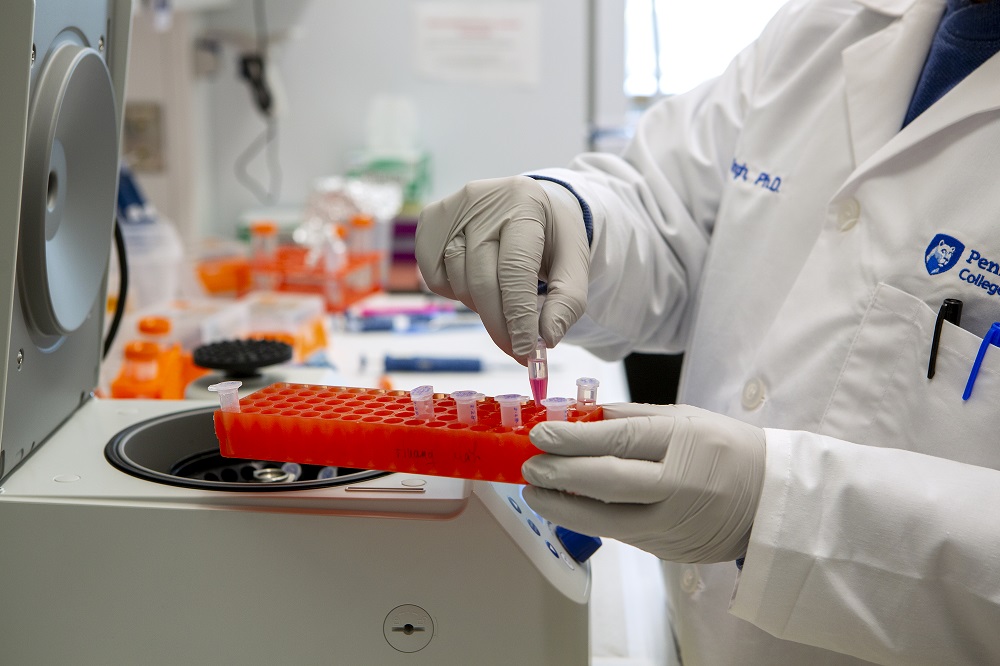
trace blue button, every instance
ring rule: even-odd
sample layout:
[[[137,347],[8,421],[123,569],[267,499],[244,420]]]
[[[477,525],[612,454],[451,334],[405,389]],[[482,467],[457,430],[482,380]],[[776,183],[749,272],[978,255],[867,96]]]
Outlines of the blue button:
[[[540,529],[536,526],[532,520],[528,519],[527,522],[529,526],[536,535],[541,536]]]
[[[597,549],[601,547],[603,541],[598,537],[593,537],[577,533],[560,526],[555,527],[556,536],[570,555],[578,562],[582,563],[589,559]]]
[[[549,550],[556,558],[560,557],[559,553],[555,547],[548,541],[546,541],[546,545]]]
[[[512,497],[508,496],[508,500],[514,510],[518,513],[522,513],[522,510],[517,503]]]

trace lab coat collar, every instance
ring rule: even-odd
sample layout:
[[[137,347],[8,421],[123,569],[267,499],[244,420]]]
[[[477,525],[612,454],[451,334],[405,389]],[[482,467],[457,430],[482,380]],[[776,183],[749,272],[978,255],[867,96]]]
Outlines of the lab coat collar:
[[[872,169],[941,131],[971,116],[1000,109],[1000,55],[996,54],[901,130],[903,120],[945,5],[945,0],[912,0],[912,6],[900,17],[881,30],[845,49],[843,55],[849,123],[856,168],[845,187]],[[904,0],[865,0],[865,2],[890,4]]]
[[[945,0],[908,0],[912,5],[905,13],[885,27],[845,49],[842,56],[846,85],[847,107],[855,166],[865,162],[898,134],[945,5]],[[888,4],[894,0],[866,0],[871,2]]]

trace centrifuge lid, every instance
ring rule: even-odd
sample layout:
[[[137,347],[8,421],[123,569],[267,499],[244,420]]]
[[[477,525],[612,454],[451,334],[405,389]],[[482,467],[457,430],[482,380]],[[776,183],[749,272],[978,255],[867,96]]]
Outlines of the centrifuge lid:
[[[97,383],[102,347],[107,272],[113,231],[118,174],[120,137],[131,0],[7,0],[0,28],[0,188],[0,332],[6,352],[0,364],[0,479],[5,476],[85,402]]]

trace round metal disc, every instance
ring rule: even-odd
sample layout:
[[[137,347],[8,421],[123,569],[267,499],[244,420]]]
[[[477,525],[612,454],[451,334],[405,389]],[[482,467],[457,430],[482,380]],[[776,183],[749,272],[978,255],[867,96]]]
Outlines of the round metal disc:
[[[107,66],[96,50],[74,43],[64,43],[49,54],[37,79],[29,113],[19,245],[19,269],[22,292],[32,325],[47,336],[67,335],[80,328],[101,294],[109,257],[118,173],[118,140],[114,92]]]

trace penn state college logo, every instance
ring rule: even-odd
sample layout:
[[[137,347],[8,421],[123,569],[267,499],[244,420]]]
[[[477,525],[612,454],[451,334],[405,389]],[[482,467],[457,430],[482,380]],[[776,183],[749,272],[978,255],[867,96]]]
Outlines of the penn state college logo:
[[[929,275],[936,275],[947,271],[957,264],[965,248],[964,244],[953,237],[945,234],[938,234],[931,241],[924,254],[926,269]]]

